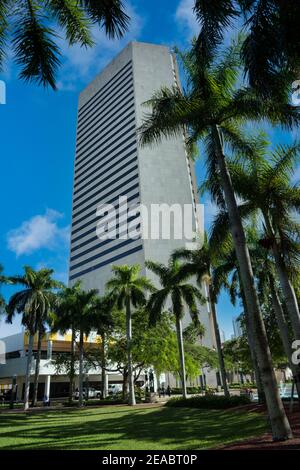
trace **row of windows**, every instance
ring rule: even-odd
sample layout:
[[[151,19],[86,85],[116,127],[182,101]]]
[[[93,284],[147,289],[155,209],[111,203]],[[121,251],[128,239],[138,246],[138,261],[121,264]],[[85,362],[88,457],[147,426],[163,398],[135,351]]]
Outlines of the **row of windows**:
[[[103,185],[103,181],[98,181],[90,187],[83,192],[82,192],[75,197],[73,197],[73,211],[78,207],[80,207],[87,201],[97,195],[102,193],[106,189],[111,186],[122,178],[126,176],[134,169],[138,169],[137,163],[133,168],[129,169],[126,171],[120,173],[119,169],[108,177],[103,180],[108,181],[106,185]],[[100,186],[101,184],[101,189],[97,192],[93,193],[94,190]],[[128,162],[123,168],[127,169]],[[84,199],[82,199],[87,195],[89,196]],[[113,176],[115,179],[110,180]],[[77,201],[81,201],[78,204]]]
[[[121,106],[122,113],[118,115],[119,110],[113,113],[112,116],[107,119],[106,118],[98,120],[98,125],[93,126],[92,130],[80,141],[80,145],[79,147],[77,141],[76,148],[77,151],[83,147],[86,140],[89,142],[97,135],[106,131],[109,133],[116,126],[117,126],[130,116],[134,114],[134,103],[130,98],[128,107]]]
[[[111,200],[106,202],[108,204],[112,204],[119,199],[119,197],[123,196],[127,196],[128,193],[133,190],[138,190],[139,188],[139,184],[135,184],[122,193],[113,197]],[[78,228],[74,230],[74,227],[72,227],[72,235],[80,231],[84,228],[90,225],[93,221],[94,220],[91,220],[86,223]],[[139,193],[136,193],[135,195],[128,198],[127,200],[129,201],[134,197],[140,196],[139,195]],[[94,213],[93,211],[88,214],[88,215],[81,219],[82,220],[83,220],[87,217],[93,214]],[[74,226],[74,222],[72,225]]]
[[[129,139],[136,138],[135,129],[135,125],[133,125],[114,140],[111,140],[110,144],[104,148],[96,149],[93,150],[83,158],[81,159],[80,164],[82,160],[86,160],[87,157],[91,156],[89,159],[79,166],[75,163],[75,173],[76,173],[83,168],[86,169],[87,164],[92,162],[93,161],[100,155],[116,143],[115,147],[111,148],[109,152],[108,152],[102,156],[102,159],[106,156],[110,155],[113,151],[119,148],[122,144],[126,143]],[[123,139],[121,138],[126,137]]]
[[[88,217],[93,214],[93,211],[91,211],[79,219],[78,220],[74,220],[79,215],[97,204],[97,205],[101,202],[106,203],[105,198],[112,194],[121,189],[126,185],[133,181],[138,180],[138,174],[136,171],[135,174],[125,181],[113,189],[109,191],[101,196],[102,201],[97,200],[99,201],[98,202],[94,201],[90,203],[75,214],[73,213],[73,226],[77,225]],[[95,196],[99,196],[103,190],[99,190],[97,193],[93,194],[93,198]],[[130,173],[135,170],[137,170],[137,165],[136,167],[130,170]],[[87,198],[88,201],[91,198]],[[80,203],[78,207],[75,208],[80,207]]]
[[[74,185],[74,192],[83,188],[97,180],[100,181],[103,176],[107,178],[111,176],[112,170],[117,166],[118,166],[117,170],[118,172],[124,168],[125,166],[130,164],[135,160],[137,159],[136,151],[135,147],[132,151],[116,160],[112,159],[112,160],[106,162],[106,164],[101,166],[101,170],[103,170],[99,173],[92,173],[95,175],[91,179],[87,181],[85,178],[84,180]],[[135,154],[135,156],[129,160],[125,161],[128,156],[134,155],[132,154]],[[123,162],[124,160],[125,164],[119,167],[118,165]],[[112,165],[112,161],[114,161],[114,162]]]
[[[89,268],[77,273],[70,276],[69,279],[72,280],[78,278],[79,278],[83,275],[98,269],[105,266],[109,264],[111,264],[125,257],[135,253],[142,250],[143,247],[142,244],[127,251],[117,255],[109,259],[95,265]]]
[[[77,134],[76,143],[77,145],[84,141],[86,137],[87,138],[97,129],[104,123],[108,122],[110,123],[113,117],[117,118],[121,116],[120,112],[123,111],[124,113],[124,109],[129,103],[133,105],[134,103],[133,89],[130,89],[126,95],[123,94],[118,100],[114,100],[113,106],[107,107],[107,110],[104,114],[103,111],[99,112],[95,115],[93,115],[93,120],[89,126],[85,126],[84,130],[79,133],[77,128]]]
[[[88,232],[93,233],[93,236],[89,238],[83,242],[71,248],[71,253],[75,252],[79,249],[80,249],[89,244],[97,240],[97,235],[95,235],[95,230],[94,228],[90,230],[85,234],[85,236]],[[122,228],[126,223],[126,222],[129,223],[139,216],[139,214],[133,215],[135,216],[128,217],[128,220],[123,223],[124,222],[119,222],[120,217],[124,215],[126,213],[127,215],[127,208],[126,210],[117,214],[115,222],[117,222],[115,228],[118,229]],[[112,222],[114,218],[114,216],[110,218],[106,220],[105,219],[105,224],[108,224]],[[107,217],[107,214],[103,214],[103,215],[100,219],[106,215]],[[71,242],[73,243],[77,240],[75,240]]]
[[[103,251],[102,252],[92,256],[89,258],[78,263],[74,265],[70,266],[70,271],[72,271],[90,262],[94,261],[103,257],[108,254],[109,254],[134,242],[138,239],[130,239],[123,241],[120,243]]]
[[[109,238],[105,240],[101,241],[96,245],[94,245],[91,247],[82,252],[78,253],[78,254],[71,257],[70,261],[72,262],[88,254],[116,240],[121,239],[121,236],[127,235],[127,227],[124,231],[118,234],[113,238]],[[139,230],[141,224],[137,224],[136,229],[137,230]],[[97,236],[96,235],[95,240],[95,241],[99,240]],[[116,227],[116,231],[118,229],[117,225]],[[133,237],[129,239],[133,240]],[[109,233],[107,234],[109,237]],[[109,232],[111,233],[113,233],[114,232]],[[112,248],[115,249],[115,247]]]
[[[115,142],[119,139],[123,137],[127,133],[136,127],[135,124],[135,116],[129,115],[131,118],[126,121],[124,116],[123,125],[119,129],[113,128],[109,132],[104,134],[103,132],[99,133],[95,140],[91,140],[90,144],[86,146],[86,148],[81,152],[76,154],[76,161],[79,163],[85,160],[87,156],[91,155],[94,151],[100,148],[103,152],[108,148]],[[112,130],[114,130],[114,134],[108,135]],[[110,144],[103,148],[103,146],[108,143]],[[126,129],[129,125],[131,125],[130,129]],[[125,131],[119,135],[118,134],[125,129]],[[92,150],[91,152],[87,153],[91,148]],[[111,139],[114,137],[114,140]],[[81,156],[86,155],[83,157]]]
[[[84,111],[97,97],[102,96],[103,93],[111,86],[112,82],[114,83],[117,78],[121,78],[119,76],[124,74],[124,71],[128,71],[127,70],[131,65],[131,61],[130,61],[113,76],[106,84],[102,87],[90,98],[86,102],[84,105],[82,105],[78,112],[78,116],[81,116],[84,112]]]
[[[98,158],[97,162],[93,162],[89,165],[82,171],[76,175],[74,179],[75,183],[85,181],[85,179],[93,174],[98,166],[100,169],[100,163],[105,164],[110,161],[114,160],[116,157],[120,156],[125,152],[130,149],[131,150],[137,151],[136,136],[132,136],[132,140],[130,143],[114,154],[112,153],[121,147],[123,143],[120,143],[108,153],[104,155],[100,158]],[[92,169],[94,171],[88,171]],[[100,153],[98,156],[102,154]]]
[[[75,243],[81,240],[87,236],[93,233],[95,233],[95,228],[96,218],[85,225],[88,225],[93,224],[93,227],[86,231],[81,234],[75,238],[72,238],[71,242],[71,246]],[[127,199],[127,202],[129,202],[135,199],[136,199],[135,203],[138,204],[139,193],[135,193]],[[72,237],[79,231],[84,227],[79,228],[81,229],[77,229],[74,231],[72,231]],[[74,247],[72,247],[71,251],[72,253],[75,249],[76,251],[77,246]],[[82,244],[78,246],[82,246],[84,242]]]
[[[133,79],[132,75],[132,71],[129,71],[124,77],[122,81],[118,82],[109,92],[107,95],[97,101],[94,106],[89,109],[87,113],[83,116],[78,116],[78,125],[79,131],[90,119],[91,115],[100,109],[105,109],[106,104],[112,102],[121,94],[123,89],[128,85],[132,83]]]
[[[83,122],[78,122],[77,131],[77,141],[78,143],[78,138],[82,137],[86,131],[90,129],[99,117],[106,116],[116,107],[111,105],[117,103],[119,104],[120,100],[124,99],[124,94],[128,92],[128,95],[133,93],[133,85],[132,80],[129,80],[126,87],[124,87],[120,90],[118,94],[111,98],[104,107],[96,108],[93,113],[90,113],[88,118]]]

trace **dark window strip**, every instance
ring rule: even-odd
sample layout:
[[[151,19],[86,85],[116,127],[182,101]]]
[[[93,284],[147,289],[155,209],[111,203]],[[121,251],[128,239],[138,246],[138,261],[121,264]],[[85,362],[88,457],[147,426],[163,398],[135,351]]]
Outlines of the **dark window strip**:
[[[79,249],[97,240],[97,235],[95,235],[95,226],[91,232],[92,233],[93,231],[93,236],[75,246],[72,246],[74,242],[73,240],[71,243],[71,248],[70,252],[73,253],[77,251]],[[116,228],[122,228],[124,224],[125,226],[126,220],[124,223],[119,221],[120,217],[125,215],[126,211],[127,210],[119,212],[118,211],[116,218]],[[139,215],[135,215],[128,218],[127,223],[130,222],[135,219]],[[113,216],[106,220],[105,221],[106,224],[111,222],[114,218],[114,216]],[[97,221],[95,219],[95,221],[97,225],[101,221],[104,216],[104,215]]]
[[[95,192],[92,196],[87,198],[83,201],[75,206],[73,206],[73,211],[78,208],[82,206],[82,204],[88,201],[92,198],[102,196],[100,197],[104,199],[110,195],[121,189],[127,184],[135,180],[139,181],[138,180],[138,173],[136,172],[135,174],[125,181],[121,183],[116,187],[112,189],[106,193],[101,195],[102,191],[102,190]],[[74,214],[73,215],[73,221],[79,215],[81,214],[93,206],[94,202],[93,200],[92,202]],[[137,166],[136,166],[129,171],[131,172],[127,172],[126,176],[136,170],[137,170]],[[76,219],[73,223],[75,226],[78,222]],[[104,188],[107,189],[107,186]],[[108,187],[110,186],[109,184]]]
[[[83,158],[79,158],[87,152],[92,148],[96,146],[98,147],[93,150],[94,151],[98,149],[99,147],[104,145],[108,142],[114,137],[118,135],[118,133],[124,130],[128,126],[131,124],[135,123],[135,116],[131,117],[132,118],[126,121],[125,116],[124,119],[123,124],[121,127],[117,128],[113,128],[109,131],[105,133],[103,132],[102,132],[95,136],[93,140],[91,140],[87,146],[83,146],[86,147],[78,153],[77,149],[76,152],[76,158],[78,162],[78,163],[85,159]],[[107,134],[111,133],[113,131],[115,132],[111,135],[107,137]],[[121,137],[127,132],[125,132],[118,137]]]
[[[74,189],[79,185],[83,186],[85,183],[87,178],[91,177],[90,176],[95,174],[95,172],[110,164],[111,166],[108,168],[111,168],[135,153],[137,159],[137,151],[136,146],[129,152],[122,156],[123,152],[125,149],[126,150],[131,147],[135,142],[134,143],[130,145],[125,147],[123,151],[119,152],[112,157],[110,158],[108,157],[103,163],[102,158],[90,167],[94,170],[87,175],[82,174],[75,178],[74,183],[75,184]],[[117,160],[116,161],[116,157],[121,157]],[[106,174],[107,169],[103,170]],[[116,162],[113,165],[112,164],[112,162]]]
[[[102,87],[90,98],[80,107],[78,113],[82,113],[83,111],[93,99],[94,99],[102,92],[111,84],[111,81],[115,80],[118,76],[120,74],[130,65],[131,65],[131,61],[129,61],[126,65],[117,72],[106,84]]]
[[[70,271],[72,271],[92,261],[94,261],[103,257],[108,254],[132,243],[137,241],[139,239],[130,239],[123,241],[117,245],[116,245],[105,250],[100,253],[94,255],[89,258],[78,263],[72,266],[70,266]]]
[[[124,87],[133,82],[133,78],[132,71],[129,71],[122,81],[118,82],[109,92],[109,93],[104,96],[93,104],[87,111],[84,115],[78,116],[78,125],[82,126],[85,122],[89,120],[91,114],[101,108],[105,107],[106,104],[113,101],[115,96],[116,96],[121,92]]]
[[[110,204],[117,200],[120,196],[125,196],[132,190],[138,189],[139,188],[139,184],[136,184],[134,185],[126,190],[127,191],[122,193],[118,195],[117,195],[109,201],[104,202],[107,204]],[[90,216],[93,215],[96,207],[100,202],[99,200],[97,203],[93,203],[92,205],[95,206],[93,211],[91,211],[82,218],[81,217],[81,221]],[[86,227],[92,223],[92,220],[91,220],[77,229],[75,230],[72,229],[72,234],[76,233]],[[72,227],[74,227],[74,221],[72,224]]]
[[[100,242],[96,245],[94,245],[86,250],[75,255],[70,258],[71,263],[72,262],[80,258],[85,255],[94,251],[116,240],[120,239],[120,237],[128,233],[128,232],[127,228],[126,230],[120,233],[115,235],[117,236],[113,239],[108,238],[108,239],[101,241],[96,235],[94,241],[98,240]],[[140,224],[138,224],[136,228],[140,228]],[[116,230],[118,230],[118,228],[116,225]]]
[[[75,238],[72,239],[72,236],[78,232],[84,227],[79,228],[74,231],[72,231],[71,238],[71,247],[73,243],[75,243],[88,235],[95,232],[95,227],[93,224],[93,227],[83,233]],[[137,201],[135,201],[138,205],[139,201],[139,193],[135,193],[134,195],[130,196],[127,200],[128,203],[136,198],[137,198]],[[91,224],[92,223],[96,223],[96,218],[85,225],[87,226]],[[112,202],[114,202],[115,201],[110,201],[108,204]],[[118,199],[119,195],[117,198],[113,198],[116,199]],[[123,211],[122,214],[123,216]]]
[[[138,168],[137,164],[120,175],[117,171],[115,174],[110,175],[110,178],[113,177],[115,178],[107,182],[107,184],[103,185],[103,183],[98,182],[94,184],[83,192],[75,196],[75,194],[74,193],[73,199],[73,210],[77,209],[76,208],[81,206],[82,204],[95,196],[100,194],[108,188],[109,188],[114,184],[131,173],[134,171],[132,170],[138,170]],[[92,193],[92,191],[100,186],[101,183],[101,188],[98,192]],[[88,197],[82,200],[87,194],[89,196]],[[77,203],[77,201],[81,202]]]
[[[137,152],[137,148],[136,135],[132,135],[131,137],[132,141],[120,151],[113,155],[112,155],[115,150],[117,150],[123,145],[128,142],[128,138],[127,138],[122,141],[121,141],[107,153],[102,155],[102,151],[100,151],[96,154],[95,154],[89,159],[79,168],[75,169],[75,180],[84,173],[92,167],[94,168],[96,163],[98,166],[99,162],[106,161],[106,159],[113,158],[117,155],[122,153],[123,151],[127,151],[128,149],[134,145]],[[78,170],[81,170],[84,169],[84,172],[77,174]],[[96,162],[94,161],[98,158]],[[85,165],[90,164],[87,166]]]
[[[76,161],[75,165],[76,169],[77,170],[81,168],[86,165],[87,162],[89,162],[101,153],[105,152],[111,147],[115,144],[119,144],[115,147],[119,147],[122,142],[126,142],[129,138],[136,137],[136,125],[134,124],[135,125],[131,126],[123,132],[119,136],[112,140],[108,139],[111,141],[110,142],[106,147],[95,148],[88,153],[78,161],[77,160],[77,155],[76,157]],[[111,153],[114,150],[110,150]]]
[[[124,158],[121,158],[100,173],[96,174],[95,177],[90,180],[84,184],[80,186],[75,186],[74,189],[74,194],[76,194],[81,190],[87,187],[87,185],[88,185],[97,181],[99,185],[103,183],[102,178],[103,177],[104,177],[106,181],[107,179],[118,173],[136,161],[137,161],[137,156],[135,155],[134,157],[127,161],[122,165],[118,166],[120,163],[124,162]],[[109,174],[110,175],[107,174],[108,170],[113,170],[114,168],[116,169]]]
[[[135,253],[143,249],[143,245],[142,244],[128,251],[115,256],[105,261],[93,266],[78,273],[74,274],[69,277],[69,281],[77,278],[83,275],[98,269],[107,265],[115,262],[125,257]]]
[[[122,106],[123,113],[119,116],[113,118],[109,121],[108,122],[106,118],[103,122],[108,124],[103,127],[102,124],[103,124],[101,119],[99,122],[100,124],[92,129],[92,131],[82,139],[77,141],[76,145],[76,149],[82,150],[80,149],[86,144],[84,144],[87,140],[88,142],[97,135],[106,131],[110,132],[110,130],[114,128],[114,126],[118,125],[123,122],[126,118],[132,116],[134,113],[134,104],[133,100],[125,110]],[[115,116],[116,112],[112,115]],[[79,148],[78,146],[79,143]]]
[[[84,130],[79,131],[77,127],[76,143],[80,141],[87,133],[94,129],[95,125],[100,125],[104,122],[109,121],[115,116],[119,117],[121,115],[120,112],[124,110],[124,109],[129,103],[134,104],[133,88],[127,95],[123,96],[117,101],[114,102],[114,106],[109,107],[107,112],[103,114],[99,112],[95,115],[93,120],[89,126],[85,126]]]
[[[111,105],[115,105],[116,101],[118,103],[124,99],[124,93],[133,94],[133,85],[132,80],[127,87],[122,90],[121,90],[120,94],[113,99],[109,100],[107,105],[104,107],[97,108],[94,112],[94,113],[89,115],[88,118],[83,121],[79,121],[77,125],[77,133],[80,137],[82,130],[87,128],[91,123],[91,120],[93,124],[97,117],[104,115],[103,114],[103,113],[106,115],[110,113],[110,112],[116,107]]]

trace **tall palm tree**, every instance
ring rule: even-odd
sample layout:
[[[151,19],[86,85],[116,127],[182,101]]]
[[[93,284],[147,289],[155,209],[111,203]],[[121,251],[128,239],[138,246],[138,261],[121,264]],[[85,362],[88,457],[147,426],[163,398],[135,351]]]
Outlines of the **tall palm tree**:
[[[160,89],[147,104],[152,108],[139,130],[141,144],[146,145],[177,135],[188,129],[190,136],[187,142],[191,148],[201,139],[205,145],[206,161],[208,175],[215,175],[215,184],[212,189],[212,195],[219,205],[227,208],[231,232],[238,261],[249,317],[249,326],[252,330],[264,387],[269,415],[274,439],[285,439],[293,436],[278,391],[272,361],[254,282],[253,272],[245,235],[225,155],[225,145],[238,153],[251,156],[253,152],[253,146],[243,135],[240,123],[248,119],[257,120],[267,116],[274,122],[281,122],[290,125],[299,122],[298,109],[285,104],[258,99],[252,90],[236,87],[240,76],[240,44],[233,43],[218,62],[213,54],[204,62],[195,45],[189,53],[180,55],[187,74],[187,89],[183,92],[176,87]]]
[[[204,281],[208,291],[208,299],[210,304],[216,340],[220,371],[221,375],[224,394],[228,398],[230,395],[227,381],[227,377],[221,341],[216,309],[216,300],[217,296],[212,283],[211,273],[212,265],[211,254],[208,242],[206,236],[204,244],[201,248],[195,250],[181,249],[175,251],[172,255],[173,259],[185,260],[185,262],[181,269],[191,276],[196,276],[198,286],[201,288]]]
[[[300,156],[300,145],[297,141],[294,145],[278,145],[273,151],[268,154],[268,147],[266,143],[257,141],[257,151],[255,157],[244,162],[232,162],[230,168],[233,185],[237,194],[242,198],[247,209],[244,213],[245,218],[259,209],[264,221],[265,235],[261,243],[272,252],[275,262],[277,272],[287,308],[290,316],[295,338],[300,340],[300,314],[296,295],[293,285],[293,272],[298,269],[291,269],[292,265],[298,265],[300,254],[299,246],[300,236],[300,226],[296,221],[293,215],[294,211],[300,212],[300,190],[299,183],[292,183],[291,178],[295,169]]]
[[[140,265],[135,265],[131,266],[124,265],[120,266],[113,266],[112,270],[114,277],[109,280],[106,285],[107,293],[114,305],[116,305],[120,310],[125,309],[126,315],[126,327],[127,349],[128,370],[129,396],[128,405],[136,405],[134,387],[134,382],[131,345],[132,341],[132,307],[135,308],[146,304],[146,294],[154,290],[152,283],[145,277],[140,275]]]
[[[28,266],[24,266],[24,275],[12,276],[8,278],[10,283],[23,286],[22,290],[17,292],[11,296],[6,307],[7,315],[7,322],[11,323],[15,313],[22,314],[22,323],[26,328],[29,334],[29,339],[25,382],[24,411],[29,408],[30,377],[31,373],[33,349],[34,337],[40,326],[41,319],[46,317],[55,300],[55,294],[52,292],[56,282],[51,278],[54,270],[44,269],[37,271]]]
[[[165,306],[169,300],[172,303],[170,313],[175,316],[177,337],[181,372],[180,376],[182,387],[183,397],[187,398],[185,363],[183,339],[182,319],[185,313],[185,309],[187,308],[195,325],[199,324],[199,320],[197,302],[205,303],[205,299],[198,288],[186,282],[186,278],[191,276],[182,270],[179,262],[171,258],[168,266],[156,262],[150,261],[146,261],[146,267],[159,277],[161,288],[151,294],[148,304],[149,315],[151,323],[155,323],[161,316],[165,309]]]
[[[77,44],[85,48],[90,47],[94,44],[92,37],[92,28],[95,24],[104,29],[107,36],[111,38],[121,38],[128,28],[129,18],[125,12],[122,0],[81,0],[77,1],[69,0],[5,0],[0,2],[0,69],[3,64],[7,50],[11,51],[16,63],[21,67],[20,78],[29,81],[34,81],[45,86],[56,88],[55,80],[61,54],[59,50],[57,28],[61,29],[67,42],[70,46]]]
[[[198,46],[204,58],[210,55],[213,50],[222,42],[224,35],[231,27],[243,25],[247,33],[242,48],[242,54],[245,64],[245,70],[249,78],[249,83],[265,96],[272,94],[276,96],[283,93],[286,99],[291,83],[298,78],[300,54],[300,35],[297,21],[300,15],[300,5],[298,0],[194,0],[194,11],[201,27],[198,42]]]

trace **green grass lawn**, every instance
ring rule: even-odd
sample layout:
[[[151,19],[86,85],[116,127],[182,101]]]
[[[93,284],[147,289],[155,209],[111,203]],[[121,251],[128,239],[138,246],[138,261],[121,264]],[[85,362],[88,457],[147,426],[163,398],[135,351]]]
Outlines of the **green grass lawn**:
[[[29,414],[16,413],[12,414],[6,413],[0,415],[0,449],[66,449],[140,450],[192,450],[213,448],[219,445],[232,442],[261,434],[266,431],[267,424],[264,415],[252,412],[238,411],[201,410],[184,408],[148,407],[133,409],[129,407],[111,407],[78,410],[76,409]]]

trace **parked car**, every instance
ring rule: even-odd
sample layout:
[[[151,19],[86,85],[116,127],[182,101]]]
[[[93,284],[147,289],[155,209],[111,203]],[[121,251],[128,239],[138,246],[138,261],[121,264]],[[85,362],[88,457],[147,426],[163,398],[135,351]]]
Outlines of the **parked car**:
[[[101,391],[91,387],[88,390],[88,397],[89,399],[94,398],[101,398]],[[78,387],[75,391],[74,396],[75,399],[79,399],[79,391]],[[87,397],[87,388],[83,388],[83,396],[85,400]]]
[[[109,384],[108,387],[108,394],[111,395],[115,395],[120,392],[122,391],[122,385],[120,384]]]

